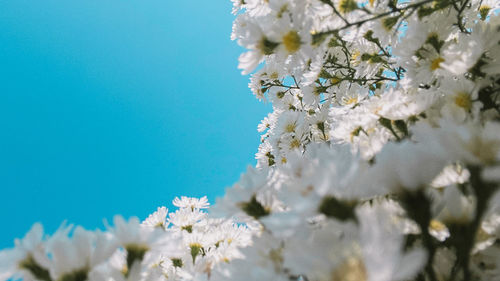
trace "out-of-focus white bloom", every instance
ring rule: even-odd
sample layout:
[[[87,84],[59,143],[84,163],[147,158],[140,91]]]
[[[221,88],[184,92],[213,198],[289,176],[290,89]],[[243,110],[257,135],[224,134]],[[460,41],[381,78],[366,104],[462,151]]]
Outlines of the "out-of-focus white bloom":
[[[275,191],[268,187],[271,180],[272,173],[268,173],[270,169],[257,170],[249,166],[246,173],[241,176],[240,181],[231,188],[227,189],[224,198],[217,200],[216,204],[212,210],[212,213],[221,216],[225,216],[228,214],[233,214],[236,218],[245,222],[250,222],[251,220],[266,216],[273,212],[278,212],[282,210],[282,205],[277,199],[275,195]]]
[[[433,147],[420,145],[409,142],[396,143],[388,143],[381,152],[377,156],[375,165],[365,175],[369,178],[372,183],[372,187],[381,191],[378,192],[401,192],[405,190],[415,191],[429,185],[432,181],[447,164],[447,160],[439,151],[439,147]]]
[[[141,264],[141,268],[144,264],[148,264],[157,259],[157,257],[163,253],[167,253],[170,255],[175,255],[182,251],[179,241],[181,237],[173,235],[166,236],[163,229],[149,227],[141,225],[138,219],[134,217],[130,218],[128,222],[124,220],[121,216],[115,216],[114,221],[114,228],[110,229],[112,233],[116,238],[117,242],[126,252],[127,270],[131,270],[136,263]]]
[[[78,226],[73,232],[71,239],[67,236],[73,226],[68,227],[62,227],[52,236],[48,242],[47,250],[51,253],[51,269],[50,267],[51,276],[55,279],[63,279],[78,274],[85,277],[94,267],[106,261],[114,252],[118,246],[111,235],[107,233],[87,231]]]
[[[500,216],[498,212],[494,212],[494,213],[486,217],[479,228],[478,233],[476,237],[476,242],[473,251],[475,253],[485,250],[489,247],[494,245],[500,234]]]
[[[443,198],[444,202],[444,207],[437,217],[439,221],[441,221],[446,224],[464,224],[469,222],[473,219],[475,212],[475,202],[473,198],[468,198],[461,193],[456,186],[451,185],[445,189]]]
[[[483,55],[484,54],[489,52],[496,46],[498,46],[498,41],[500,38],[500,32],[497,30],[491,29],[491,26],[482,22],[479,22],[472,27],[475,31],[469,34],[459,33],[457,40],[457,44],[451,46],[443,51],[444,55],[443,67],[455,75],[461,75],[473,68]]]
[[[475,122],[470,122],[463,125],[459,125],[446,121],[442,121],[440,129],[433,129],[428,126],[420,126],[415,129],[417,138],[431,147],[436,147],[441,150],[441,154],[446,155],[449,160],[460,161],[470,164],[479,165],[490,165],[496,163],[500,157],[500,124],[497,122],[487,122],[484,126]]]
[[[437,98],[437,95],[431,92],[425,91],[420,91],[411,88],[398,90],[391,88],[378,98],[374,100],[368,105],[373,108],[376,113],[385,118],[392,120],[405,120],[413,116],[417,116],[426,110],[434,104]]]
[[[238,259],[231,262],[231,266],[227,268],[227,272],[218,280],[234,280],[238,278],[246,280],[253,280],[257,281],[262,280],[274,280],[283,281],[288,280],[288,277],[283,270],[283,259],[282,246],[279,240],[277,240],[271,236],[264,233],[259,237],[254,238],[253,246],[243,249],[242,252],[244,259]]]
[[[403,250],[403,234],[397,231],[391,221],[389,213],[381,208],[365,206],[358,209],[358,216],[360,220],[360,241],[364,259],[364,263],[366,270],[367,280],[381,281],[390,280],[407,280],[417,275],[420,269],[425,265],[426,259],[426,253],[423,249],[418,248],[405,252]]]
[[[245,75],[254,72],[248,86],[257,99],[271,104],[272,110],[258,127],[261,142],[256,154],[257,166],[249,168],[207,214],[208,198],[175,197],[173,205],[179,208],[171,213],[163,206],[140,224],[138,219],[115,218],[114,226],[101,233],[63,227],[45,242],[40,225],[35,225],[23,240],[16,240],[16,248],[0,252],[0,281],[16,278],[47,281],[122,281],[299,280],[322,281],[453,280],[500,280],[500,191],[500,15],[500,4],[496,0],[441,1],[342,0],[232,0],[235,16],[231,38],[246,50],[239,58],[239,67]]]
[[[33,280],[45,278],[50,278],[49,271],[50,262],[45,253],[45,248],[43,228],[41,224],[35,223],[23,239],[15,239],[15,248],[4,250],[0,252],[0,281],[9,280],[10,278],[17,279],[21,278],[29,280]],[[36,269],[38,275],[34,275],[31,269]]]

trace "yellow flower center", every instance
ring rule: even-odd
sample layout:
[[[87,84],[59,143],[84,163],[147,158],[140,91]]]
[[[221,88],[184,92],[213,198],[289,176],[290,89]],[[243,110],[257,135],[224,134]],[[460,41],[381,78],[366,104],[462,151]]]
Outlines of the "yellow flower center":
[[[492,8],[486,5],[481,5],[479,9],[480,18],[484,21],[487,18],[488,14],[491,9]]]
[[[296,124],[294,123],[290,123],[288,124],[287,124],[285,128],[285,132],[290,133],[294,132],[296,128]]]
[[[285,47],[285,48],[290,54],[294,53],[298,50],[300,49],[301,43],[301,39],[297,31],[292,30],[283,36],[283,43]]]
[[[331,281],[364,281],[368,280],[367,272],[363,261],[358,258],[351,257],[347,259],[334,270],[331,275]]]
[[[433,71],[439,68],[440,67],[440,63],[444,62],[445,60],[443,58],[439,57],[437,58],[433,60],[432,59],[431,65],[430,67],[432,71]]]
[[[357,97],[351,97],[347,98],[344,98],[344,102],[346,105],[353,104],[357,103],[358,99]]]
[[[471,109],[472,105],[472,102],[469,94],[464,92],[460,92],[457,94],[456,95],[454,100],[456,105],[467,110],[467,111]]]
[[[437,220],[434,219],[430,221],[429,228],[436,231],[442,231],[446,229],[446,226],[444,224]]]
[[[343,80],[337,77],[332,77],[330,80],[331,84],[334,85],[335,85],[342,81]]]
[[[300,146],[300,141],[298,139],[294,138],[291,142],[290,144],[290,148],[292,149],[297,148]]]

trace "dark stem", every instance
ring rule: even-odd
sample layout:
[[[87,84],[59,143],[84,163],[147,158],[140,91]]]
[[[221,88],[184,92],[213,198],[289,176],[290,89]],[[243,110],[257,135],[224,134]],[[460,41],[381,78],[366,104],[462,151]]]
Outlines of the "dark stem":
[[[432,267],[433,262],[436,249],[436,245],[434,242],[433,237],[429,234],[428,229],[432,217],[431,210],[431,201],[425,194],[423,190],[418,190],[416,191],[406,191],[402,196],[402,202],[408,216],[418,224],[421,230],[421,236],[423,244],[428,252],[428,259],[425,267],[425,271],[430,281],[436,281],[438,280]]]
[[[435,0],[425,0],[420,2],[408,5],[400,8],[396,8],[391,10],[371,17],[366,19],[354,22],[348,23],[345,25],[337,29],[321,32],[320,32],[315,35],[320,36],[322,36],[336,33],[339,31],[349,28],[353,26],[360,26],[365,23],[374,20],[387,16],[396,12],[400,13],[406,10],[411,9],[415,9],[421,6],[434,1]]]
[[[477,166],[467,166],[470,173],[470,183],[476,195],[476,210],[474,218],[468,226],[459,229],[460,233],[455,233],[457,237],[462,237],[460,243],[456,243],[457,253],[457,261],[462,269],[464,276],[464,281],[471,281],[471,274],[469,266],[471,253],[474,246],[475,239],[482,220],[488,206],[489,201],[496,189],[496,185],[485,182],[481,179],[481,167]]]

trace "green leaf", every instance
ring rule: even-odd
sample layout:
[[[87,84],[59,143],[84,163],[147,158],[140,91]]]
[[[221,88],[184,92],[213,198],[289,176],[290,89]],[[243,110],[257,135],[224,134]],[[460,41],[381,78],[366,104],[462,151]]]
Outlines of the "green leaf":
[[[376,44],[379,44],[379,42],[378,38],[374,38],[373,35],[374,32],[372,30],[368,30],[370,31],[367,31],[363,37],[367,40]]]
[[[143,259],[145,254],[149,249],[146,245],[136,244],[128,244],[124,247],[127,252],[127,256],[126,258],[127,264],[127,268],[130,269],[133,265],[135,261],[141,262]]]
[[[183,262],[182,259],[178,258],[172,258],[171,260],[174,267],[181,267],[183,266]]]
[[[427,43],[429,44],[439,53],[441,49],[444,44],[444,40],[439,40],[438,34],[434,33],[431,33],[428,37],[425,43]]]
[[[88,279],[88,275],[89,269],[87,268],[83,268],[85,269],[76,270],[69,273],[64,274],[57,280],[60,281],[85,281]]]
[[[378,120],[381,125],[386,128],[392,131],[393,130],[391,122],[391,120],[383,117],[379,117],[381,118]]]
[[[354,211],[356,204],[356,202],[341,201],[332,196],[325,196],[320,204],[318,211],[323,214],[330,218],[334,218],[342,221],[346,221],[350,219],[355,220],[356,218]]]
[[[32,255],[28,255],[24,260],[19,263],[19,268],[29,271],[36,279],[44,281],[52,281],[49,271],[38,264]]]
[[[257,195],[253,195],[250,200],[251,201],[239,203],[239,206],[246,214],[255,218],[256,219],[266,216],[270,214],[270,211],[265,208],[261,204],[261,203],[257,201],[256,196]]]
[[[314,46],[317,46],[324,42],[326,38],[327,38],[329,34],[328,33],[320,32],[321,33],[316,33],[312,34],[312,43],[310,43]]]
[[[395,120],[394,122],[394,126],[401,132],[406,136],[410,135],[409,134],[408,128],[406,122],[403,120]]]
[[[271,41],[264,36],[263,36],[259,42],[258,43],[257,47],[262,53],[266,55],[270,55],[273,54],[274,50],[278,47],[280,43],[275,42]]]
[[[420,7],[417,12],[419,19],[421,19],[432,14],[435,10],[433,8],[429,7]]]
[[[390,31],[398,21],[400,17],[401,16],[396,16],[392,17],[388,17],[382,20],[382,23],[384,27],[387,31]]]
[[[341,0],[339,4],[339,8],[340,12],[345,13],[343,14],[349,13],[359,8],[358,7],[356,0]]]

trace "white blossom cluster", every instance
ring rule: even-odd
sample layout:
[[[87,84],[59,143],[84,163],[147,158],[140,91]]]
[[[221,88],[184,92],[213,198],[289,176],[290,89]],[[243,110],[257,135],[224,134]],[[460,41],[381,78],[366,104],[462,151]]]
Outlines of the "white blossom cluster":
[[[231,37],[248,50],[238,58],[244,74],[253,72],[249,86],[257,98],[272,103],[273,110],[258,127],[263,134],[257,157],[258,166],[250,169],[216,204],[214,211],[262,228],[254,237],[252,247],[242,249],[245,259],[232,262],[220,280],[232,280],[237,276],[246,276],[241,280],[333,280],[338,281],[363,280],[500,280],[500,150],[500,1],[476,0],[247,0],[233,1],[236,17]]]
[[[52,237],[45,237],[41,224],[35,224],[22,240],[15,240],[16,248],[0,251],[0,281],[17,279],[47,281],[101,281],[194,280],[205,280],[210,277],[212,269],[221,263],[226,263],[235,258],[242,257],[238,249],[248,246],[251,241],[251,233],[248,227],[236,224],[229,220],[209,218],[204,210],[209,206],[206,196],[201,199],[183,197],[174,199],[173,204],[180,208],[171,214],[165,207],[161,207],[141,223],[138,219],[133,217],[127,221],[120,216],[114,217],[114,226],[108,226],[107,232],[89,231],[82,228],[63,225]]]
[[[500,71],[499,24],[498,10],[500,2],[495,0],[428,0],[418,1],[374,0],[366,1],[346,0],[305,0],[301,1],[283,0],[233,1],[237,18],[234,23],[232,38],[248,50],[238,58],[244,73],[249,73],[264,61],[263,66],[252,75],[250,87],[257,98],[272,102],[273,112],[262,121],[258,128],[263,134],[258,156],[258,167],[286,163],[291,150],[304,152],[309,143],[348,143],[367,160],[374,157],[388,141],[399,141],[410,136],[407,128],[419,121],[438,127],[440,121],[449,121],[457,124],[484,121],[486,115],[490,120],[497,107],[498,75]]]
[[[248,50],[238,58],[244,74],[252,74],[249,86],[257,98],[272,103],[273,110],[257,128],[263,135],[257,156],[257,166],[248,168],[239,181],[218,199],[209,216],[201,210],[208,206],[206,199],[183,198],[173,201],[180,209],[166,217],[167,210],[161,208],[141,224],[134,218],[127,222],[118,216],[107,232],[89,232],[79,228],[63,227],[50,238],[45,240],[38,224],[11,250],[0,251],[0,281],[20,277],[29,280],[221,280],[396,281],[500,280],[500,81],[500,0],[233,0],[235,16],[232,38]]]

